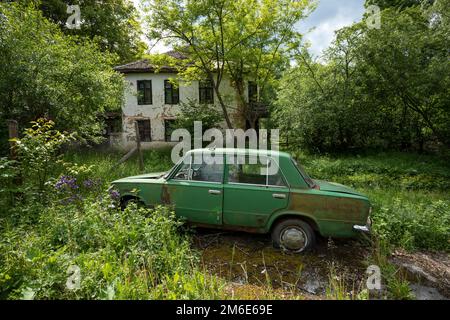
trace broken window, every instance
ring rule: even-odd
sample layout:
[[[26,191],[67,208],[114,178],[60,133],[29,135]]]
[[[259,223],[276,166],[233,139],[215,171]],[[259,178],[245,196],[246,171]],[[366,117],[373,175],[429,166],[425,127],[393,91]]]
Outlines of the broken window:
[[[146,120],[139,120],[137,121],[138,125],[138,128],[140,139],[143,142],[150,142],[151,140],[151,131],[150,120]]]

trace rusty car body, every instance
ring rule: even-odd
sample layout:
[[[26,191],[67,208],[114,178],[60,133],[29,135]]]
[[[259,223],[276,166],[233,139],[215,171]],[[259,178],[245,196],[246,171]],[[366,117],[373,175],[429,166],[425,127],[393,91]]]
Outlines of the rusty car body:
[[[317,233],[325,237],[353,237],[360,232],[369,232],[371,205],[367,197],[348,187],[335,183],[311,179],[304,170],[288,153],[266,150],[240,149],[196,149],[186,153],[185,157],[168,172],[147,174],[129,177],[114,181],[111,185],[120,192],[122,204],[124,208],[130,201],[137,201],[149,207],[160,205],[172,205],[177,216],[183,217],[190,223],[201,226],[258,233],[271,233],[274,245],[293,252],[301,252],[313,247]],[[206,158],[211,156],[222,159],[222,163],[208,162]],[[262,169],[270,164],[276,169],[274,173]],[[196,157],[205,158],[195,162]],[[258,160],[256,164],[251,162],[254,158]]]

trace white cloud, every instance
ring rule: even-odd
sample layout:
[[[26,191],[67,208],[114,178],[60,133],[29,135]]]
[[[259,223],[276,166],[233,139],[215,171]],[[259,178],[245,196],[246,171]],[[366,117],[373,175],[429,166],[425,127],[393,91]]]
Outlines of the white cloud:
[[[339,16],[335,17],[324,21],[320,23],[310,32],[305,35],[305,40],[310,43],[311,47],[309,48],[312,54],[319,56],[322,52],[325,49],[329,46],[334,39],[335,35],[335,31],[343,27],[350,25],[355,21],[347,17]]]
[[[343,27],[350,25],[354,22],[361,20],[364,10],[364,0],[344,0],[340,1],[332,0],[322,0],[319,3],[315,11],[306,19],[299,24],[297,29],[305,35],[305,40],[310,43],[310,52],[316,56],[320,56],[323,50],[329,46],[333,40],[335,35],[335,31]]]

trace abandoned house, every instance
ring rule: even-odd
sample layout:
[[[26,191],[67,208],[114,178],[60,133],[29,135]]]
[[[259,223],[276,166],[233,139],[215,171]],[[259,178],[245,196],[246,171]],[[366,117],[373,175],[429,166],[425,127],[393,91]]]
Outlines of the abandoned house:
[[[216,108],[218,113],[222,112],[212,85],[210,81],[192,81],[187,83],[177,80],[177,73],[175,69],[170,67],[160,67],[157,71],[150,61],[144,59],[115,67],[116,71],[123,73],[127,84],[124,102],[121,113],[112,113],[107,115],[107,135],[111,146],[128,149],[134,146],[136,137],[135,122],[137,122],[142,148],[162,147],[174,144],[178,141],[171,141],[171,134],[175,127],[175,120],[180,111],[180,104],[192,101],[201,104],[210,104]],[[224,78],[221,83],[220,89],[229,110],[230,117],[233,124],[243,120],[232,110],[237,110],[237,100],[229,79]],[[254,82],[245,81],[246,98],[251,102],[257,102],[258,88]],[[179,59],[179,54],[173,50],[165,53]],[[178,81],[178,85],[173,85],[174,81]]]

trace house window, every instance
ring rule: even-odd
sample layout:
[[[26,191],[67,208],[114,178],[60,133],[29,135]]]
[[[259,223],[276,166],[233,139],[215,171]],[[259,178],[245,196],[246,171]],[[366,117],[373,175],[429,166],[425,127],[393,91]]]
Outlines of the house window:
[[[145,142],[150,142],[151,140],[151,131],[150,120],[137,120],[139,133],[140,139],[140,141]]]
[[[212,81],[208,80],[204,80],[206,81],[200,81],[199,84],[199,102],[202,104],[213,104],[214,102],[214,93]]]
[[[152,104],[152,84],[151,80],[139,80],[137,81],[138,101],[138,105],[147,105]]]
[[[256,103],[258,99],[258,90],[256,82],[250,81],[248,83],[248,99],[249,103]]]
[[[174,119],[166,119],[164,120],[165,132],[165,141],[167,142],[171,142],[172,140],[171,136],[173,131],[176,129],[176,120]]]
[[[179,102],[179,87],[174,85],[173,83],[168,80],[165,80],[164,83],[165,103],[166,104],[178,104]]]

